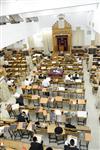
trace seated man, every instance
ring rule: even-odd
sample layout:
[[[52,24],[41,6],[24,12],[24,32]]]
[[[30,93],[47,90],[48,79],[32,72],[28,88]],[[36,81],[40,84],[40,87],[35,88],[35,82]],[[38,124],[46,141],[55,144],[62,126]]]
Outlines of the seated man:
[[[19,95],[19,97],[16,97],[16,104],[19,104],[19,106],[24,106],[24,100],[22,95]]]
[[[42,82],[42,86],[45,87],[49,87],[50,85],[50,80],[47,78],[45,78]]]
[[[47,77],[43,74],[40,74],[39,77],[39,79],[45,79]]]
[[[43,146],[42,143],[38,143],[37,141],[37,137],[33,137],[33,142],[32,142],[30,147],[29,150],[43,150]]]
[[[71,80],[71,75],[69,74],[70,75],[66,75],[64,80],[66,81],[64,82],[69,81]]]
[[[50,115],[50,120],[51,122],[55,122],[56,120],[56,116],[54,110],[51,110]]]
[[[9,78],[7,81],[7,85],[10,87],[14,85],[14,80],[13,80]]]
[[[17,121],[20,122],[29,122],[28,116],[27,116],[25,112],[21,112],[18,116],[18,117]]]
[[[47,78],[42,81],[42,85],[45,89],[46,88],[50,86],[50,78],[47,77]],[[49,96],[49,94],[50,96],[49,91],[45,91],[47,92],[44,92],[45,96]]]
[[[75,146],[75,142],[74,139],[71,139],[70,141],[70,145],[69,143],[64,145],[64,150],[80,150]],[[65,143],[67,143],[66,141]]]
[[[73,73],[72,79],[74,80],[79,79],[79,73],[78,75],[76,71],[74,75]]]
[[[55,129],[55,134],[59,134],[58,135],[63,133],[63,131],[62,127],[59,126],[59,123],[58,125]]]
[[[26,78],[24,82],[24,85],[27,86],[31,85],[33,82],[33,80],[28,78]]]

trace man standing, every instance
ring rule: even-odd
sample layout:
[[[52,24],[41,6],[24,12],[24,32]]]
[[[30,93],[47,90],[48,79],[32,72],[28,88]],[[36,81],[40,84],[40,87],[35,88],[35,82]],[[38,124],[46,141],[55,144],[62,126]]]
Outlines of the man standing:
[[[32,142],[30,147],[29,150],[43,150],[43,146],[42,143],[38,143],[37,141],[37,137],[33,137],[33,142]]]

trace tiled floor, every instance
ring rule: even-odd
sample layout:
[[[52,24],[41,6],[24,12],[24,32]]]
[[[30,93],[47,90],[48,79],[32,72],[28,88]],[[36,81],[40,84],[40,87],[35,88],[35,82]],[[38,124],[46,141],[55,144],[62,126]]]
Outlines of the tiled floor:
[[[89,81],[89,72],[87,72],[87,68],[85,60],[83,63],[84,69],[84,73],[85,89],[85,97],[87,100],[87,108],[86,108],[88,112],[88,116],[87,125],[91,128],[92,134],[92,140],[89,145],[89,150],[100,150],[100,126],[99,121],[98,117],[99,119],[100,110],[97,110],[96,107],[96,102],[97,98],[96,96],[92,94],[92,87],[90,82]],[[44,144],[53,146],[60,148],[64,149],[63,148],[62,144],[61,146],[57,146],[57,144],[49,144],[48,138],[47,135],[44,135],[43,138]],[[5,106],[5,104],[3,104],[2,111],[3,111],[2,115],[5,117],[7,117],[8,116],[6,111],[5,110],[5,114],[3,110]],[[14,97],[12,96],[8,102],[9,104],[9,102],[12,103],[10,102],[14,103],[15,101]],[[21,91],[22,90],[18,89],[18,92],[21,93]]]

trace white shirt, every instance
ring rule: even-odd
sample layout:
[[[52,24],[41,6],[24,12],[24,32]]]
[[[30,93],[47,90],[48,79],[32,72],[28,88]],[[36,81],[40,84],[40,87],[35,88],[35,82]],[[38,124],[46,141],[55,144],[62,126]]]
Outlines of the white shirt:
[[[24,83],[24,85],[29,86],[30,83],[29,80],[25,80]]]
[[[8,80],[7,83],[8,86],[12,86],[14,81],[15,80]]]
[[[44,79],[42,82],[42,86],[45,87],[51,86],[50,85],[49,80],[48,79]]]
[[[77,146],[77,137],[70,135],[68,135],[66,142],[65,140],[65,145],[66,145],[70,144],[70,140],[73,139],[74,141],[75,142],[73,147],[76,146]]]
[[[73,74],[73,78],[74,77],[77,75]],[[79,74],[77,74],[78,79],[79,78]]]
[[[28,86],[34,82],[30,79],[24,81],[24,85]]]
[[[1,126],[0,129],[0,137],[4,132],[4,130],[5,126]]]
[[[4,64],[7,65],[9,64],[8,61],[5,61]]]
[[[65,81],[70,80],[70,78],[67,74],[65,77]]]

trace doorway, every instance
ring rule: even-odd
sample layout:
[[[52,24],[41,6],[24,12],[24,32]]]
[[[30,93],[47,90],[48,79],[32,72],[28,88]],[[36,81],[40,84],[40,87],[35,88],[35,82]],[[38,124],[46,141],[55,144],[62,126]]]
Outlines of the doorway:
[[[56,35],[57,43],[57,51],[59,54],[63,54],[68,51],[68,35],[58,35],[57,37]]]

